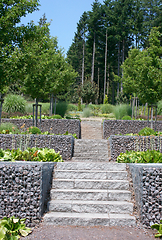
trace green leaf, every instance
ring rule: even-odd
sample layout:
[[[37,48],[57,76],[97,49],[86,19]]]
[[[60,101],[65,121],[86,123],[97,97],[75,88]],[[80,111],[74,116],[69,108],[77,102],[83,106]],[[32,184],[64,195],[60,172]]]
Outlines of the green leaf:
[[[3,240],[6,234],[6,228],[2,227],[0,227],[0,240]]]

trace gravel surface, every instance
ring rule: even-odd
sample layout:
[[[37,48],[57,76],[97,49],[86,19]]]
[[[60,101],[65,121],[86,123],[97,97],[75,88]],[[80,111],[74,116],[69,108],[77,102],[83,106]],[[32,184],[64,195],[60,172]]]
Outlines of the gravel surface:
[[[154,233],[156,232],[151,229],[140,229],[137,227],[84,227],[66,226],[62,226],[44,225],[41,223],[39,227],[34,229],[32,233],[28,236],[21,239],[28,240],[40,240],[44,239],[49,240],[151,240],[155,240]]]

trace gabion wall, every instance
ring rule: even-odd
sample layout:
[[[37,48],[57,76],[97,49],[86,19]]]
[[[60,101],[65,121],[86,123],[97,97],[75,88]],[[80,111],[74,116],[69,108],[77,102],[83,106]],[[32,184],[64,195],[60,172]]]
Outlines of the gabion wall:
[[[141,223],[147,227],[149,227],[153,224],[157,223],[159,224],[160,223],[160,219],[162,219],[162,164],[128,164],[132,177],[135,194],[136,202]]]
[[[129,120],[105,120],[103,123],[103,138],[106,139],[109,137],[111,136],[109,135],[124,134],[122,135],[129,133],[137,133],[142,129],[146,127],[147,127],[147,121]],[[162,121],[157,121],[156,126],[156,131],[162,131]],[[155,122],[153,122],[153,127],[155,131]],[[151,124],[149,121],[149,126],[150,128]]]
[[[39,119],[38,122],[38,127],[42,132],[46,132],[47,131],[51,133],[58,134],[63,134],[67,131],[72,134],[76,134],[78,138],[81,138],[81,125],[79,120],[67,119],[42,119],[40,124]],[[23,126],[22,130],[25,131],[30,127],[33,126],[33,120],[31,119],[2,119],[2,122],[10,122],[14,124],[19,128],[20,128]]]
[[[55,163],[27,163],[23,162],[17,163],[6,162],[1,162],[0,165],[0,218],[13,216],[21,218],[26,218],[26,222],[28,226],[34,226],[39,223],[44,212],[47,202],[49,196],[49,192],[51,187],[52,174]]]
[[[73,154],[74,143],[74,139],[73,136],[55,135],[39,135],[31,134],[27,135],[21,134],[0,134],[0,148],[7,149],[15,149],[19,148],[23,150],[27,148],[28,147],[33,147],[46,148],[44,147],[55,149],[56,152],[60,152],[62,156],[63,160],[70,160]]]
[[[125,153],[127,149],[127,151],[133,150],[136,151],[145,151],[149,149],[152,150],[160,150],[158,151],[162,152],[162,137],[150,136],[123,136],[111,135],[109,139],[111,154],[111,161],[116,161],[117,158],[121,152]]]

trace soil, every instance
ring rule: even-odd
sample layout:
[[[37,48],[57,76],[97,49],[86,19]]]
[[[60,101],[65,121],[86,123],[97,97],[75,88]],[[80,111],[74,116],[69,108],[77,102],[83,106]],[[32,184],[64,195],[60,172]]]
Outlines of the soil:
[[[155,239],[154,235],[155,233],[156,232],[151,229],[140,229],[137,227],[85,227],[65,226],[61,226],[45,225],[41,223],[39,227],[34,229],[34,230],[31,234],[21,240],[40,240],[44,239],[49,240],[153,240]]]

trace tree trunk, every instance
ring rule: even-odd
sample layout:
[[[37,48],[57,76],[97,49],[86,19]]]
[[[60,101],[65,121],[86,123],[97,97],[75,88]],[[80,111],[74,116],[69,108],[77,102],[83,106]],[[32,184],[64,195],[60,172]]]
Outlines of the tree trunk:
[[[123,38],[123,42],[122,45],[123,43],[122,50],[122,65],[124,62],[125,53],[124,55],[125,49],[125,42]],[[123,84],[121,80],[121,92],[123,92]],[[123,68],[122,70],[122,79],[123,77]]]
[[[153,129],[153,106],[151,104],[151,129]]]
[[[120,76],[120,42],[118,42],[118,76]],[[117,98],[119,95],[119,81],[117,84]]]
[[[37,128],[38,124],[38,99],[36,97],[35,102],[35,107],[36,105],[35,114],[35,125]]]
[[[109,84],[110,80],[109,82],[110,70],[110,66],[108,62],[108,73],[107,86],[107,97],[108,97],[109,89]],[[109,99],[110,98],[108,98],[108,99]]]
[[[149,104],[148,106],[148,116],[147,123],[147,127],[149,127]]]
[[[50,100],[50,116],[52,116],[53,112],[53,107],[54,97],[52,92]]]
[[[91,81],[93,84],[94,76],[94,68],[95,54],[95,34],[94,32],[94,37],[93,50],[92,64],[92,72],[91,77]]]
[[[54,116],[56,113],[56,98],[55,96],[55,100],[54,111]]]
[[[83,52],[82,65],[82,87],[84,83],[84,69],[85,55],[85,36],[84,34],[83,47]],[[83,104],[83,101],[81,97],[81,104]]]
[[[2,111],[2,107],[4,99],[3,100],[1,93],[0,96],[0,123],[1,125],[1,121]]]
[[[104,98],[105,100],[106,88],[106,75],[107,61],[107,28],[106,31],[106,40],[105,53],[105,68],[104,81]]]
[[[98,103],[99,101],[99,85],[100,79],[99,70],[100,70],[98,66],[98,91],[97,89],[98,93],[98,96],[97,94],[98,98]]]

